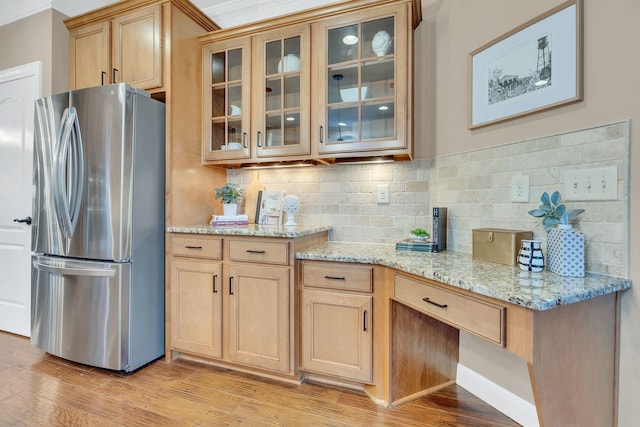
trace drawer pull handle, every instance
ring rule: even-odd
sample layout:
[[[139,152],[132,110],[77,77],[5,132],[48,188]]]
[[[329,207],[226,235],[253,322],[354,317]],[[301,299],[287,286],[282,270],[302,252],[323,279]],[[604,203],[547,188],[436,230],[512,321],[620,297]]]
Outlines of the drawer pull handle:
[[[367,332],[367,310],[364,310],[363,315],[363,331],[366,332]]]
[[[186,245],[185,248],[188,249],[202,249],[202,246],[196,246]]]
[[[325,279],[334,280],[341,280],[343,281],[347,279],[345,277],[341,277],[325,275]]]
[[[247,253],[256,254],[264,254],[267,252],[263,250],[246,250]]]
[[[230,277],[229,278],[229,295],[234,295],[232,288],[232,284],[233,276],[232,276]]]
[[[432,301],[427,297],[423,298],[423,301],[430,304],[434,305],[440,308],[447,308],[447,304],[440,304],[436,302]]]
[[[213,275],[212,285],[212,289],[213,293],[217,293],[218,292],[216,288],[216,283],[218,275]]]

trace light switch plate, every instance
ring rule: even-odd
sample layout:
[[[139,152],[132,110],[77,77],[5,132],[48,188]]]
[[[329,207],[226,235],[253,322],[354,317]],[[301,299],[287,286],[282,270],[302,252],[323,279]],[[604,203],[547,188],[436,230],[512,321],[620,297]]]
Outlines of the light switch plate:
[[[585,200],[589,201],[604,200],[618,200],[617,166],[589,169],[582,169],[570,171],[566,171],[564,179],[565,185],[565,190],[563,195],[563,199],[569,201],[578,201]]]
[[[390,203],[389,186],[388,184],[381,184],[377,186],[377,203],[380,204],[386,204]]]

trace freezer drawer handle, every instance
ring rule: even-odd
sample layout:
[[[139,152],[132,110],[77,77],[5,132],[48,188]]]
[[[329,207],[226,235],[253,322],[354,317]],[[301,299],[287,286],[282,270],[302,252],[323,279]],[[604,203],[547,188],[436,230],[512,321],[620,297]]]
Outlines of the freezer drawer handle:
[[[98,268],[92,269],[74,268],[54,266],[45,264],[34,260],[33,265],[36,269],[60,276],[83,276],[106,277],[111,277],[115,276],[116,270],[111,268],[103,269]]]

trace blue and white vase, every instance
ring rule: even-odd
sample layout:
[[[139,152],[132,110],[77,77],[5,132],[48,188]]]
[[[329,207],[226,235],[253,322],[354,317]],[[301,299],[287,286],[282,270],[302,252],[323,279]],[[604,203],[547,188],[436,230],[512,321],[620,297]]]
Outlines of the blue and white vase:
[[[543,270],[544,266],[544,256],[541,247],[541,242],[536,240],[521,240],[521,247],[518,253],[518,264],[520,269],[531,272],[539,272]]]
[[[548,262],[548,270],[562,276],[571,277],[584,277],[585,273],[585,239],[583,233],[578,230],[573,229],[572,224],[560,224],[548,232],[547,248]]]

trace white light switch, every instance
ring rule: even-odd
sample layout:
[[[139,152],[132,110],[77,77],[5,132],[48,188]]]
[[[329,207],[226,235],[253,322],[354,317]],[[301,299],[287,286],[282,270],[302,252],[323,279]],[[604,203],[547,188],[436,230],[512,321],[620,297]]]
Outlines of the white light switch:
[[[602,200],[618,200],[617,166],[611,167],[566,171],[564,179],[565,183],[565,190],[563,195],[563,199],[569,201],[574,201],[587,200],[591,201]]]
[[[389,186],[388,184],[382,184],[377,186],[377,203],[380,204],[386,204],[390,203]]]

